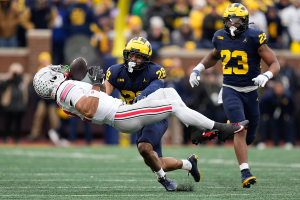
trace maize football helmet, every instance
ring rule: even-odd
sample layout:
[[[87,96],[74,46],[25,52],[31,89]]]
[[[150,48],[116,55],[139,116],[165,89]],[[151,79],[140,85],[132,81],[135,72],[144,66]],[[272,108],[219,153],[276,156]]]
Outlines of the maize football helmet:
[[[123,56],[125,63],[125,67],[130,69],[131,67],[132,69],[130,70],[141,70],[145,68],[148,62],[149,64],[152,53],[152,48],[150,42],[146,39],[142,37],[136,37],[132,39],[125,45],[125,49],[123,51]],[[143,56],[143,59],[140,64],[137,65],[137,62],[133,67],[127,63],[131,62],[129,58],[128,57],[129,53],[132,53],[137,54]]]
[[[68,66],[56,65],[47,65],[49,66],[43,68],[36,73],[33,79],[33,85],[35,90],[37,94],[43,98],[48,99],[54,99],[55,101],[56,93],[57,91],[62,82],[66,80],[67,78],[66,74],[68,70]]]
[[[233,3],[227,7],[223,15],[223,22],[226,33],[232,36],[238,36],[244,32],[248,29],[249,21],[249,13],[245,6],[239,3]],[[239,21],[241,18],[242,23],[239,23],[237,27],[235,26],[231,26],[231,23],[235,23]]]

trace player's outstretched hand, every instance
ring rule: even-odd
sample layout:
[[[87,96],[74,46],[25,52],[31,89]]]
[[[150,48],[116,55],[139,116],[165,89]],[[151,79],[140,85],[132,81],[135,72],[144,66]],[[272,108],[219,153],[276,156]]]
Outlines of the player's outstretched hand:
[[[102,70],[100,66],[89,66],[88,69],[88,76],[92,83],[92,85],[97,86],[101,86],[103,84],[105,75],[103,72],[103,68]]]
[[[147,98],[145,97],[147,96],[142,93],[139,93],[135,98],[133,103],[137,103],[139,100]]]
[[[260,87],[264,87],[267,82],[269,79],[269,77],[268,76],[264,74],[261,74],[259,75],[255,78],[252,79],[253,82],[254,80],[254,84]]]
[[[194,69],[190,75],[190,79],[189,80],[191,87],[198,86],[199,84],[200,76],[200,72],[201,71],[197,70]]]

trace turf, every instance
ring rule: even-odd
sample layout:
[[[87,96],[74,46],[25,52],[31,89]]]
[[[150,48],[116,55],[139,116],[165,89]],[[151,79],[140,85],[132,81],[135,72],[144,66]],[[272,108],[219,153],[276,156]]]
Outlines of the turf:
[[[178,184],[181,190],[188,190],[172,193],[168,192],[157,182],[155,177],[144,163],[135,147],[125,148],[114,146],[101,146],[95,147],[52,148],[48,147],[41,148],[27,147],[0,147],[0,199],[76,199],[84,200],[103,199],[170,199],[174,200],[191,199],[300,199],[300,147],[288,151],[281,148],[272,148],[261,151],[254,148],[248,149],[251,171],[258,178],[258,183],[249,189],[241,188],[241,178],[234,152],[233,147],[182,147],[172,148],[164,147],[163,151],[164,155],[183,159],[195,152],[199,157],[199,167],[203,176],[199,183],[195,183],[192,177],[184,170],[179,170],[172,172],[168,172],[168,176]]]

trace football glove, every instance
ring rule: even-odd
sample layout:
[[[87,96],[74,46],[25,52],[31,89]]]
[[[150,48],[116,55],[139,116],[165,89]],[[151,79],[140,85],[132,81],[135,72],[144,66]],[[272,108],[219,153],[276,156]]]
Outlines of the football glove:
[[[142,94],[144,93],[140,93],[135,97],[134,102],[135,103],[139,102],[138,101],[146,98],[146,95]]]
[[[205,70],[205,66],[201,63],[199,63],[193,70],[191,74],[190,73],[190,78],[189,80],[191,87],[198,86],[199,84],[200,77],[200,73]]]
[[[103,68],[102,70],[100,66],[89,66],[88,69],[88,76],[91,81],[93,86],[97,86],[101,87],[104,82],[104,80],[105,74],[103,72]]]
[[[199,85],[200,75],[200,71],[196,70],[193,70],[193,71],[190,76],[189,82],[190,82],[191,87],[197,86]]]
[[[253,82],[254,80],[254,84],[260,87],[264,87],[268,80],[273,77],[273,73],[269,71],[268,71],[263,74],[258,75],[257,77],[252,79]]]

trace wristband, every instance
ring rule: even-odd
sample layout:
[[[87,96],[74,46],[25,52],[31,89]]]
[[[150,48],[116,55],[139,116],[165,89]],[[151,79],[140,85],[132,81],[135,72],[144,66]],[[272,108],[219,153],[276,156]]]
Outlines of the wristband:
[[[204,65],[201,63],[200,63],[192,70],[197,70],[201,72],[205,70],[206,69]]]
[[[95,97],[99,99],[100,99],[100,92],[95,90],[91,90],[89,93],[89,97]]]
[[[269,80],[270,79],[273,77],[273,73],[270,71],[268,71],[263,74],[263,75],[267,76]]]

